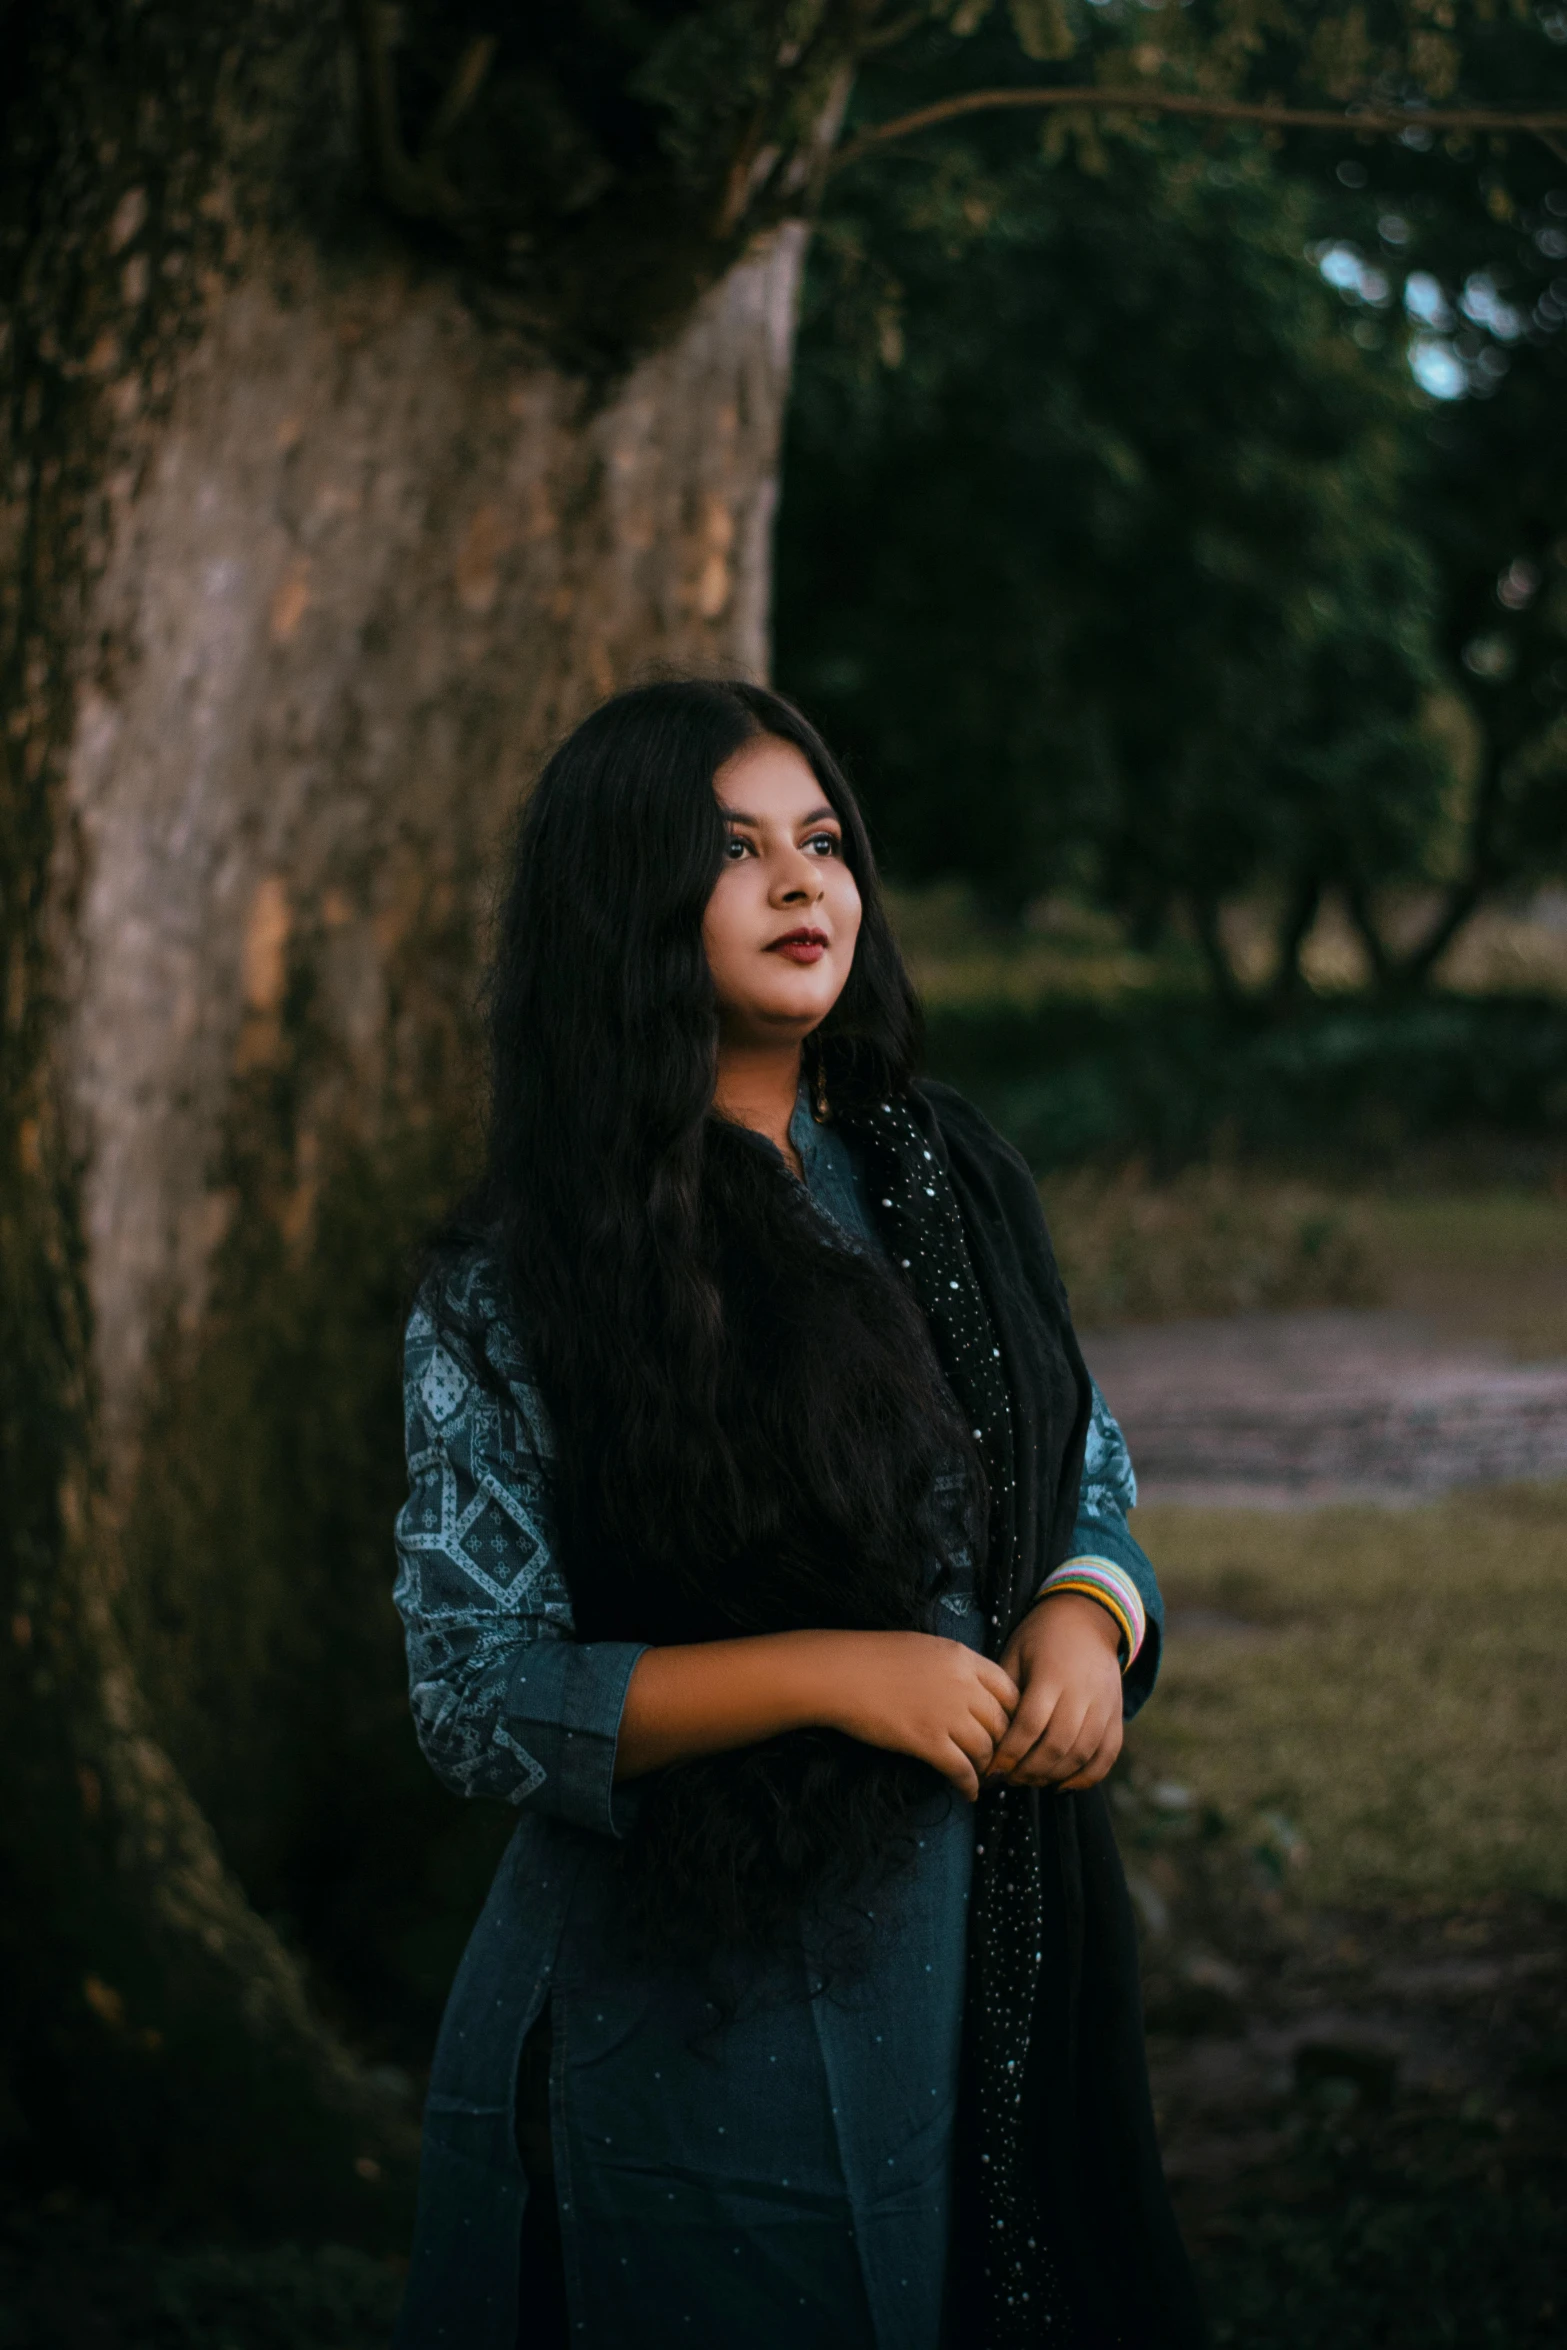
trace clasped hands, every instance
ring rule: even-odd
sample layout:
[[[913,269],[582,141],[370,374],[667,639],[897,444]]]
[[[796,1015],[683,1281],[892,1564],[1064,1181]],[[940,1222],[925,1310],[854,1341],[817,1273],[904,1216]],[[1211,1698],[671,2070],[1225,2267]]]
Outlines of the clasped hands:
[[[1107,1775],[1122,1749],[1123,1708],[1119,1626],[1104,1607],[1077,1594],[1065,1593],[1037,1602],[1016,1628],[1001,1664],[1020,1692],[1008,1726],[983,1775],[984,1780],[1076,1790],[1092,1787]]]
[[[735,1748],[800,1727],[822,1726],[929,1763],[971,1802],[988,1782],[1085,1790],[1106,1776],[1121,1749],[1122,1703],[1117,1624],[1107,1611],[1077,1593],[1040,1599],[1016,1628],[999,1662],[947,1637],[916,1631],[805,1630],[643,1650],[627,1687],[616,1752],[616,1780],[636,1777],[690,1757]]]
[[[934,1766],[968,1799],[976,1800],[983,1785],[1001,1783],[1075,1791],[1092,1787],[1107,1775],[1121,1749],[1122,1699],[1118,1628],[1106,1609],[1077,1594],[1039,1600],[1016,1628],[999,1663],[951,1640],[918,1633],[858,1635],[853,1693],[836,1724],[868,1742],[916,1754]]]

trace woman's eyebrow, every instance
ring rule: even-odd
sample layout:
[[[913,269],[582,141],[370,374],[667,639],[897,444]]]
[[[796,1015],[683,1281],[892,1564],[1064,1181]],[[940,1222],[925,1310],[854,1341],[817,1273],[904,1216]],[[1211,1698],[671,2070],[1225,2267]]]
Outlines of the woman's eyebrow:
[[[764,828],[765,819],[730,808],[720,803],[720,813],[727,823],[758,829]],[[836,823],[841,821],[836,810],[830,804],[824,803],[796,822],[797,830],[826,820]]]

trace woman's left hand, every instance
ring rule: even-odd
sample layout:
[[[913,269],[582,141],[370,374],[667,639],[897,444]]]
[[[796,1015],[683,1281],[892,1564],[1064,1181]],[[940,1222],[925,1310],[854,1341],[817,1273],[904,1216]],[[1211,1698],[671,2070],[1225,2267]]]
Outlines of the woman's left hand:
[[[1123,1732],[1122,1695],[1118,1626],[1107,1610],[1081,1595],[1066,1593],[1039,1601],[1018,1626],[1001,1661],[1022,1692],[1012,1721],[983,1776],[985,1780],[1074,1791],[1090,1788],[1106,1776],[1120,1752]]]

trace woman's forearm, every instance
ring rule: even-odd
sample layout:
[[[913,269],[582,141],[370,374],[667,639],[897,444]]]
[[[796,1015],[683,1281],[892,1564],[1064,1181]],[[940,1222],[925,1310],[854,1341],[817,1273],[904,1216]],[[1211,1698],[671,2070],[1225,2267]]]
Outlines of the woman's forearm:
[[[844,1641],[853,1636],[829,1631],[798,1631],[697,1644],[650,1648],[636,1661],[620,1722],[615,1779],[631,1779],[685,1759],[756,1743],[789,1730],[819,1724],[832,1718],[831,1693]]]
[[[616,1756],[616,1779],[634,1778],[682,1760],[754,1744],[795,1728],[832,1727],[868,1744],[918,1757],[974,1799],[980,1770],[988,1766],[1018,1702],[1017,1684],[1001,1666],[952,1639],[922,1632],[805,1630],[695,1645],[649,1648],[637,1660],[627,1689]]]

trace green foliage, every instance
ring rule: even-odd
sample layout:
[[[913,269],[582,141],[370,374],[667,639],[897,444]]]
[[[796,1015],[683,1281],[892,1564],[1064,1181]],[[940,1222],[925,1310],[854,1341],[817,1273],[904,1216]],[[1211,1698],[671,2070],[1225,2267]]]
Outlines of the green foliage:
[[[611,373],[679,323],[697,295],[735,259],[752,233],[801,208],[810,180],[809,159],[836,86],[862,44],[880,34],[883,8],[830,0],[675,0],[558,0],[538,10],[500,8],[491,0],[410,0],[401,9],[359,11],[356,69],[377,196],[447,259],[458,256],[491,317],[552,345],[559,357],[591,374]]]
[[[1493,996],[1376,1008],[1357,1003],[1311,1003],[1281,1026],[1256,1004],[1227,1008],[1190,999],[1145,997],[1114,1005],[1050,1002],[1034,1010],[950,1010],[931,1022],[927,1053],[934,1072],[970,1092],[1041,1172],[1092,1159],[1116,1164],[1142,1153],[1161,1169],[1177,1168],[1227,1146],[1302,1163],[1381,1164],[1410,1148],[1484,1133],[1539,1161],[1559,1153],[1567,1130],[1567,1018],[1557,1001]]]
[[[919,877],[957,869],[1013,905],[1063,880],[1088,890],[1151,936],[1182,903],[1205,921],[1216,901],[1270,876],[1307,890],[1348,872],[1376,879],[1413,869],[1440,804],[1442,769],[1415,722],[1432,673],[1430,568],[1403,515],[1407,396],[1366,362],[1303,252],[1313,207],[1253,143],[1228,138],[1216,149],[1177,135],[1119,154],[1106,176],[1047,164],[1010,125],[988,167],[955,149],[936,167],[845,196],[825,227],[802,346],[780,526],[779,671],[851,749],[894,869]]]
[[[1457,396],[1424,401],[1410,437],[1412,519],[1430,553],[1437,582],[1436,638],[1446,700],[1462,712],[1470,740],[1461,743],[1449,821],[1434,862],[1448,893],[1436,920],[1465,912],[1489,889],[1562,871],[1567,835],[1567,455],[1558,423],[1567,381],[1567,165],[1540,142],[1447,140],[1440,146],[1385,143],[1321,170],[1319,204],[1328,264],[1339,278],[1353,332],[1372,358],[1399,368],[1407,347],[1428,381]],[[1370,918],[1366,927],[1374,958],[1390,968],[1399,960]],[[1515,72],[1525,70],[1527,47],[1519,40]]]
[[[1266,879],[1280,902],[1280,990],[1325,890],[1343,891],[1384,980],[1420,976],[1488,890],[1561,865],[1567,803],[1567,478],[1556,432],[1567,310],[1567,179],[1538,142],[1292,137],[1290,141],[1056,114],[1040,140],[1026,117],[977,117],[864,160],[834,188],[813,263],[780,523],[779,670],[855,754],[894,869],[911,878],[961,872],[1006,907],[1062,883],[1117,911],[1144,944],[1182,909],[1221,988],[1233,985],[1214,907]],[[1110,7],[1073,20],[1099,80],[1156,75],[1160,86],[1270,88],[1322,96],[1516,98],[1567,95],[1567,61],[1552,30],[1503,11],[1405,11],[1164,13]],[[884,119],[951,87],[1027,80],[995,21],[965,48],[931,35],[861,81],[863,112]],[[1443,891],[1415,946],[1383,935],[1377,894],[1396,882]],[[1468,385],[1458,403],[1428,397],[1405,364],[1412,337],[1417,368]]]
[[[1167,1184],[1152,1183],[1145,1166],[1133,1160],[1110,1175],[1095,1167],[1060,1172],[1042,1188],[1052,1242],[1080,1329],[1295,1308],[1367,1303],[1375,1293],[1361,1223],[1340,1201],[1299,1184],[1266,1182],[1226,1164],[1191,1167]]]
[[[1461,44],[1485,43],[1490,12],[1481,2],[1432,11],[1416,0],[1325,9],[1255,0],[1154,10],[1129,0],[924,0],[907,9],[894,0],[563,0],[522,12],[486,0],[407,0],[400,8],[354,10],[350,112],[359,112],[368,174],[382,203],[464,267],[487,310],[594,374],[614,369],[670,328],[755,231],[812,208],[833,125],[856,64],[886,56],[936,68],[927,96],[973,86],[976,77],[1157,81],[1187,90],[1292,89],[1297,95],[1444,94],[1457,75]],[[316,153],[340,157],[351,141],[328,93],[300,174],[321,187],[320,216],[356,214],[354,172],[318,172]],[[1066,135],[1097,153],[1099,127],[1082,116]]]

